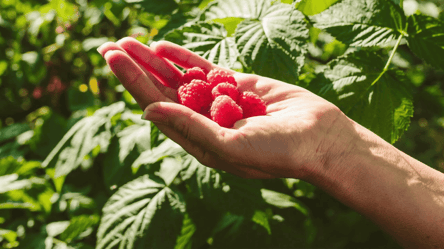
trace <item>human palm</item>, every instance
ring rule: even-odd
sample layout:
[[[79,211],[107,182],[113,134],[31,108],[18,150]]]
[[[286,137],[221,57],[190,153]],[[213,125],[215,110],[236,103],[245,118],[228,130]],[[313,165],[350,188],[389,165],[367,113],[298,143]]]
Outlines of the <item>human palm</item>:
[[[268,178],[287,177],[304,178],[307,173],[318,167],[326,160],[330,150],[334,145],[334,137],[339,135],[344,125],[346,118],[337,107],[303,88],[272,79],[251,74],[238,73],[228,69],[223,69],[233,74],[237,82],[239,91],[251,91],[259,95],[267,104],[267,115],[238,120],[231,129],[221,127],[216,123],[184,106],[177,104],[177,87],[182,74],[174,64],[186,69],[197,66],[207,71],[220,67],[209,62],[191,51],[169,42],[159,42],[149,47],[132,38],[125,38],[116,43],[106,43],[99,48],[99,52],[103,55],[112,70],[126,88],[134,97],[142,109],[146,109],[145,115],[148,120],[152,120],[164,134],[175,141],[204,165],[223,170],[247,178]]]

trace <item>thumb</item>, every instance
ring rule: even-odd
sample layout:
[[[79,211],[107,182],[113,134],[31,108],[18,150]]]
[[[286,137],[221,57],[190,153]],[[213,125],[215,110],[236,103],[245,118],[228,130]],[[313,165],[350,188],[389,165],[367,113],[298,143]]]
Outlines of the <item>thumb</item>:
[[[222,142],[226,133],[221,131],[221,129],[230,130],[219,126],[219,125],[215,122],[183,105],[170,102],[154,102],[146,107],[142,118],[151,121],[156,124],[161,131],[167,136],[183,147],[187,151],[192,154],[191,147],[198,147],[215,152],[219,152],[224,148]]]

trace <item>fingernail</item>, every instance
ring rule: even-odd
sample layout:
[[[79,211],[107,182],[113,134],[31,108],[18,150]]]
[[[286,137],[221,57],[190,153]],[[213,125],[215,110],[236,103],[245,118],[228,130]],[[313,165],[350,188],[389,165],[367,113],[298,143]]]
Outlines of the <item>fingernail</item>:
[[[147,107],[142,115],[142,119],[143,119],[157,123],[167,124],[167,118],[165,114],[161,112],[157,112],[153,106],[148,106],[150,107]]]

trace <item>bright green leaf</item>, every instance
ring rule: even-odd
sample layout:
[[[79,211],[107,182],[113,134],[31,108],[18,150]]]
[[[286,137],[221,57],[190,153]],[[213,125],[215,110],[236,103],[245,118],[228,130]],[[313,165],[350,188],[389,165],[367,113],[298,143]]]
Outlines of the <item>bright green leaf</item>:
[[[175,245],[174,249],[192,249],[193,243],[192,237],[193,235],[196,231],[196,227],[193,222],[192,220],[187,213],[186,213],[184,217],[181,232],[176,241],[176,245]]]
[[[211,62],[212,62],[221,66],[229,68],[233,66],[238,57],[238,53],[235,42],[233,37],[228,37],[227,32],[221,23],[212,23],[198,22],[196,23],[186,24],[186,25],[172,31],[165,35],[165,39],[167,40],[183,46],[193,51]]]
[[[255,210],[254,214],[252,218],[252,221],[258,224],[266,229],[269,235],[271,234],[271,230],[268,219],[267,214],[263,211],[259,210]]]
[[[296,4],[296,8],[306,15],[310,16],[313,15],[320,13],[338,1],[339,0],[302,0]]]
[[[390,1],[376,0],[343,0],[333,5],[329,8],[321,13],[313,17],[315,23],[315,27],[325,30],[342,42],[354,46],[371,46],[384,45],[396,39],[404,30],[406,26],[406,19],[401,8]]]
[[[287,208],[292,207],[296,209],[306,216],[309,215],[309,210],[302,202],[291,196],[278,192],[266,189],[261,189],[262,196],[267,203],[276,207],[281,208]]]
[[[0,237],[4,238],[9,242],[11,243],[12,242],[16,241],[17,235],[17,233],[15,231],[3,229],[0,229]]]
[[[298,78],[298,74],[304,63],[304,55],[306,51],[306,42],[308,38],[308,29],[302,13],[286,4],[275,4],[262,12],[259,20],[246,20],[241,22],[238,26],[235,33],[236,43],[238,47],[241,57],[247,65],[252,65],[253,70],[258,74],[277,79],[290,83],[294,83]]]

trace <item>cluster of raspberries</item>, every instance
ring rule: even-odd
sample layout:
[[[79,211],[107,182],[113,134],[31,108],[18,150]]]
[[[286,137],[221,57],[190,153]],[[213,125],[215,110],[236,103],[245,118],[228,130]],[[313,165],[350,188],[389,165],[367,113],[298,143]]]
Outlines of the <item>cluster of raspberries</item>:
[[[266,114],[266,106],[263,100],[257,94],[248,91],[240,92],[237,87],[237,83],[232,75],[225,71],[217,69],[213,69],[207,75],[200,67],[195,67],[190,69],[183,75],[180,86],[177,92],[179,103],[186,106],[195,111],[211,119],[220,125],[227,128],[231,128],[235,122],[241,119]]]

